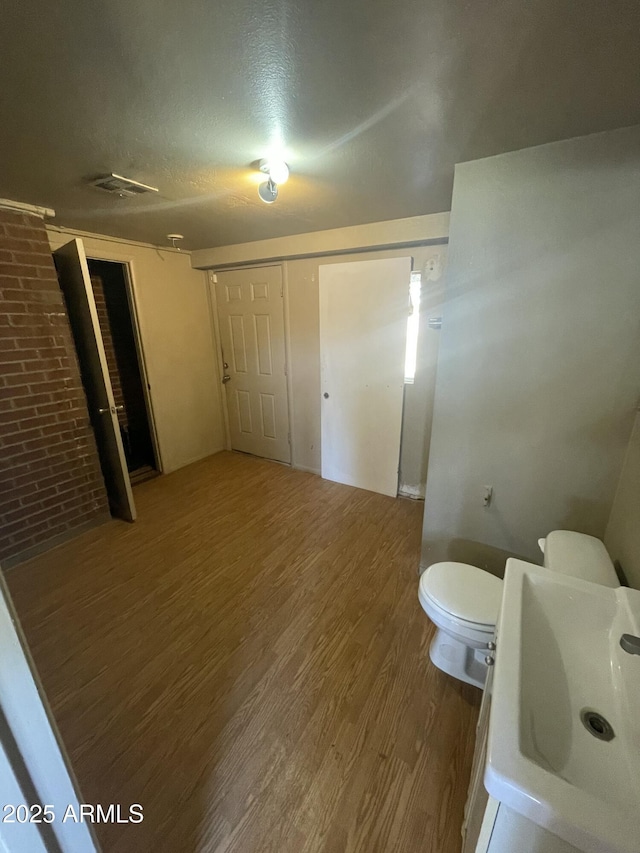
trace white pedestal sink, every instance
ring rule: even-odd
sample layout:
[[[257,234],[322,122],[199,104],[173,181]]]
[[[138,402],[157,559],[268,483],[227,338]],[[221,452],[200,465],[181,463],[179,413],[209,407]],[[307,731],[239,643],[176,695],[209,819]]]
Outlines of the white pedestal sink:
[[[623,588],[612,589],[511,559],[507,562],[502,607],[497,629],[497,647],[484,786],[493,797],[586,853],[640,853],[640,656],[626,652],[619,646],[622,634],[640,635],[640,591]]]

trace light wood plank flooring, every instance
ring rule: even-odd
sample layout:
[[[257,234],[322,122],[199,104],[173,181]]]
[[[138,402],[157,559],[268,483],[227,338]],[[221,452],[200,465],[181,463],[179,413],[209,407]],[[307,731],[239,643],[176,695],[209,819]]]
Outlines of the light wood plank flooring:
[[[115,521],[8,572],[8,583],[86,802],[143,804],[143,824],[97,826],[97,835],[107,853],[201,853],[289,853],[458,853],[480,693],[441,674],[427,659],[433,629],[416,600],[422,506],[339,485],[271,463],[231,453],[223,453],[135,488],[139,519],[133,526]]]

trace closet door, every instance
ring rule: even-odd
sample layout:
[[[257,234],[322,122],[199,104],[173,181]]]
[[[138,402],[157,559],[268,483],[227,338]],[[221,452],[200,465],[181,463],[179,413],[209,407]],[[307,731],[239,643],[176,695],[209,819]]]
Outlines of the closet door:
[[[137,516],[121,437],[116,405],[111,384],[83,242],[76,238],[53,253],[61,288],[64,295],[95,436],[112,515],[133,522]]]
[[[411,257],[322,265],[319,274],[320,311],[322,476],[327,479],[392,496],[397,497],[404,385],[404,373],[411,265]]]

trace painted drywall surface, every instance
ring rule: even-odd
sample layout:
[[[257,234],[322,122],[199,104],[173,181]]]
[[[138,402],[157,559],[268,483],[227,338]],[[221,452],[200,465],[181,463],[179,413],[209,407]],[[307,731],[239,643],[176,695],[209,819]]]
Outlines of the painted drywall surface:
[[[640,264],[640,126],[544,146],[461,165],[456,169],[447,276],[447,299],[441,336],[423,534],[423,566],[440,559],[465,559],[499,572],[508,552],[539,562],[536,540],[553,528],[567,528],[603,537],[610,512],[640,392],[640,288],[637,281]],[[494,497],[489,509],[481,504],[484,485],[493,485]]]
[[[327,230],[194,251],[192,255],[192,265],[197,268],[206,268],[231,264],[241,264],[304,255],[337,252],[345,253],[360,249],[372,248],[406,242],[447,239],[449,227],[449,212],[440,213]]]
[[[432,424],[438,350],[440,331],[429,327],[429,318],[437,319],[442,313],[447,255],[447,245],[440,245],[413,251],[414,269],[422,273],[419,334],[415,382],[405,385],[404,410],[399,482],[401,493],[417,498],[425,498],[428,459]]]
[[[56,248],[76,236],[82,237],[88,257],[129,263],[132,271],[138,317],[163,472],[168,473],[224,448],[220,387],[210,314],[207,279],[205,273],[192,269],[189,254],[74,232],[58,230],[50,227],[48,231],[51,248]]]
[[[630,440],[612,510],[607,527],[604,541],[612,559],[619,561],[631,586],[640,589],[640,415],[638,413]]]
[[[446,265],[449,213],[442,213],[380,222],[192,252],[192,264],[199,268],[213,268],[217,265],[269,262],[281,259],[284,273],[289,333],[288,346],[290,382],[290,405],[293,467],[320,473],[320,376],[318,272],[320,264],[412,255],[415,270],[431,270],[423,289],[423,311],[426,317],[440,313],[439,304],[442,299],[443,271]],[[414,485],[417,491],[424,491],[439,331],[428,330],[423,321],[419,344],[419,364],[415,385],[406,387],[401,470],[405,482]],[[394,249],[390,246],[420,240],[434,242],[430,246]],[[308,257],[292,259],[300,255],[313,255]]]
[[[3,68],[2,105],[5,120],[0,140],[3,191],[15,198],[36,201],[58,208],[63,225],[160,244],[169,231],[185,233],[189,248],[233,243],[306,230],[449,209],[454,163],[640,121],[637,0],[533,0],[529,2],[472,2],[457,0],[378,2],[314,2],[310,0],[256,0],[178,3],[66,0],[63,4],[36,0],[3,2],[0,47]],[[271,213],[259,199],[251,161],[275,154],[288,160],[293,172]],[[159,194],[123,200],[82,186],[81,178],[111,169],[160,188]]]
[[[321,456],[321,414],[318,277],[320,263],[343,263],[368,259],[413,256],[415,270],[423,270],[429,261],[433,261],[443,270],[446,262],[447,245],[441,244],[405,250],[401,249],[351,255],[347,254],[329,258],[313,258],[289,261],[284,264],[287,284],[290,338],[290,361],[292,396],[291,405],[291,422],[294,467],[319,473]],[[425,480],[431,411],[435,381],[435,367],[439,332],[426,329],[426,322],[421,322],[419,369],[414,386],[406,386],[401,465],[404,481],[418,485]],[[442,279],[424,282],[423,291],[426,297],[423,303],[422,318],[436,310],[441,298]]]

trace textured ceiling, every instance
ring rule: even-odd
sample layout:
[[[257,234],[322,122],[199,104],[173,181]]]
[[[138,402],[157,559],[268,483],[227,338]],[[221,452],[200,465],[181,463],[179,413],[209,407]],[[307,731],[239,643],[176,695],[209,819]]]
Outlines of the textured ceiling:
[[[3,0],[0,35],[0,196],[55,207],[59,225],[163,244],[168,231],[184,233],[186,248],[208,247],[450,209],[454,163],[537,144],[640,122],[640,3],[593,0],[182,0],[67,0],[44,3],[33,0]],[[292,177],[272,207],[259,202],[251,161],[279,150],[292,167]],[[110,170],[159,187],[159,196],[122,200],[102,194],[82,182]]]

